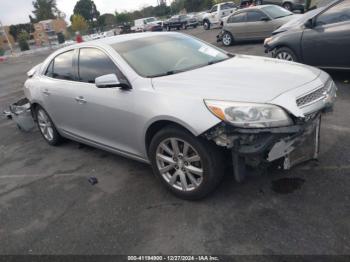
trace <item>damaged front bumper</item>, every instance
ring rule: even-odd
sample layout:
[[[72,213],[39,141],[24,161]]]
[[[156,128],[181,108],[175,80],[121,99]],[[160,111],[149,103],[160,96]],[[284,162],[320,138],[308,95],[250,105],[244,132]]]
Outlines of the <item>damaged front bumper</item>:
[[[281,160],[283,169],[289,169],[297,164],[313,159],[317,159],[319,150],[320,135],[321,113],[317,112],[305,119],[296,121],[295,125],[286,127],[270,128],[261,128],[253,129],[237,128],[231,125],[222,122],[222,123],[208,131],[204,135],[207,139],[212,140],[218,145],[230,149],[232,153],[233,167],[245,165],[256,167],[276,161]],[[242,174],[234,174],[237,180],[242,180]],[[235,172],[236,173],[243,168],[238,168]]]

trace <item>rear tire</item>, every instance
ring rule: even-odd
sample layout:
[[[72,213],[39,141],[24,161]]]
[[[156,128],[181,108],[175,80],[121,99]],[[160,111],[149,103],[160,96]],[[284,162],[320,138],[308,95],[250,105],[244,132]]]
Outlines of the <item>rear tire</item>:
[[[205,140],[194,136],[189,132],[176,126],[168,126],[158,132],[153,138],[148,151],[154,173],[169,190],[178,197],[183,199],[192,200],[203,198],[215,189],[222,180],[224,173],[223,152],[216,145]]]
[[[37,122],[37,125],[41,134],[47,143],[53,146],[57,146],[64,140],[58,132],[52,120],[48,114],[41,106],[37,106],[35,110],[35,114]]]
[[[297,62],[298,60],[296,56],[292,50],[290,48],[286,47],[282,47],[277,49],[274,55],[274,58],[281,59],[279,60],[284,60],[293,62]]]

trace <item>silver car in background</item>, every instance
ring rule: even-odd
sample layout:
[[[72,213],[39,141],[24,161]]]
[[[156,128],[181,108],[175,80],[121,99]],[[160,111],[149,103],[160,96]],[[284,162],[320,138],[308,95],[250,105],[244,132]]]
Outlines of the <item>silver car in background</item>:
[[[45,61],[28,72],[29,77],[25,84],[25,93],[31,104],[31,109],[43,138],[51,145],[58,145],[63,137],[151,164],[154,172],[169,190],[181,198],[196,199],[204,197],[220,183],[226,166],[233,166],[233,173],[238,182],[244,178],[246,165],[257,167],[273,161],[281,161],[286,169],[301,161],[316,158],[318,154],[320,119],[322,110],[332,105],[335,95],[336,86],[328,74],[318,69],[300,64],[259,57],[231,54],[192,37],[177,33],[141,33],[107,38],[70,46],[57,51],[48,57]]]
[[[224,19],[223,27],[221,33],[217,37],[218,42],[222,41],[225,46],[229,46],[236,42],[240,41],[259,40],[263,40],[273,34],[271,33],[284,24],[301,15],[296,15],[285,9],[274,5],[262,5],[264,6],[259,6],[242,9],[236,12],[230,16]]]

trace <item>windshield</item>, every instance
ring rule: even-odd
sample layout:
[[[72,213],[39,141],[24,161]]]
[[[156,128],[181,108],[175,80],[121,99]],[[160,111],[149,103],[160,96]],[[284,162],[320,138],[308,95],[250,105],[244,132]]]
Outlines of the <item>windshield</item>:
[[[156,77],[173,74],[190,70],[196,68],[216,63],[227,59],[231,57],[221,50],[208,45],[198,40],[191,37],[179,34],[167,34],[140,38],[113,44],[112,46],[135,71],[140,75],[144,77]]]
[[[266,6],[268,7],[263,7],[262,10],[272,18],[275,19],[291,15],[293,15],[293,13],[285,9],[278,6]]]
[[[145,19],[145,22],[148,23],[156,21],[157,20],[153,17]]]

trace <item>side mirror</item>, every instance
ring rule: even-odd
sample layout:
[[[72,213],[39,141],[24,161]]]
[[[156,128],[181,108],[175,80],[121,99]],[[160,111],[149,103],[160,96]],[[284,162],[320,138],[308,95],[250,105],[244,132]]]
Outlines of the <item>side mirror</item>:
[[[263,17],[262,16],[261,21],[265,21],[266,22],[271,20],[267,17]]]
[[[304,25],[306,29],[307,28],[312,29],[314,27],[314,23],[313,19],[309,19]]]
[[[128,90],[132,88],[131,87],[126,81],[120,81],[116,75],[117,74],[107,74],[109,75],[104,75],[96,78],[95,81],[95,85],[99,88],[108,88],[119,87],[122,89]]]

